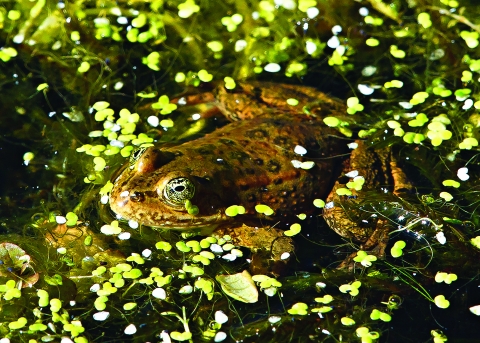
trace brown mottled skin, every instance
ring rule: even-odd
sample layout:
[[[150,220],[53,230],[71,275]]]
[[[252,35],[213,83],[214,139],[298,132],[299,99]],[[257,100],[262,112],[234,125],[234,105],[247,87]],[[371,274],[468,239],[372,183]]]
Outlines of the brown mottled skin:
[[[265,220],[265,216],[256,214],[255,205],[266,204],[274,210],[275,214],[269,218],[274,220],[314,211],[313,200],[317,198],[325,199],[330,192],[329,201],[339,201],[338,196],[331,191],[341,187],[340,182],[335,183],[342,169],[343,156],[348,152],[346,141],[338,138],[336,131],[325,126],[321,119],[329,115],[344,116],[345,108],[342,103],[312,88],[307,87],[255,82],[238,84],[234,91],[228,91],[222,85],[216,89],[215,99],[218,109],[233,122],[201,138],[172,147],[153,146],[146,149],[131,165],[126,167],[115,181],[110,197],[110,207],[121,217],[154,227],[174,229],[199,229],[205,233],[258,219]],[[169,181],[181,177],[187,178],[196,188],[191,202],[199,208],[199,215],[189,215],[184,206],[173,205],[165,201],[164,188]],[[338,206],[325,212],[324,216],[332,229],[345,237],[366,241],[370,233],[360,229]],[[374,185],[369,175],[376,179],[377,173],[371,171],[371,156],[363,160],[361,152],[356,158],[364,163],[349,162],[351,166],[365,172],[366,184]],[[232,205],[243,205],[247,213],[233,218],[225,215],[225,209]],[[293,167],[291,160],[314,161],[316,166],[308,170]],[[305,156],[296,155],[293,150],[298,144],[308,150]],[[295,98],[300,102],[296,107],[285,103],[288,98]],[[383,157],[382,167],[387,163]],[[202,95],[204,100],[209,96]]]

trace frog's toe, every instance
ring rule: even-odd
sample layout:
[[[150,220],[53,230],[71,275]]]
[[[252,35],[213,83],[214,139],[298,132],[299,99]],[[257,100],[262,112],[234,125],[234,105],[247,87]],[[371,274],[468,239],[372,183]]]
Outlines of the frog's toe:
[[[383,220],[378,220],[376,228],[374,231],[366,241],[366,242],[361,245],[359,250],[364,251],[368,254],[366,255],[374,256],[378,259],[383,259],[385,256],[385,250],[387,246],[389,237],[389,231],[388,227],[387,222]],[[353,270],[355,266],[354,258],[358,256],[358,252],[354,252],[347,257],[343,262],[341,262],[337,269],[344,269]]]

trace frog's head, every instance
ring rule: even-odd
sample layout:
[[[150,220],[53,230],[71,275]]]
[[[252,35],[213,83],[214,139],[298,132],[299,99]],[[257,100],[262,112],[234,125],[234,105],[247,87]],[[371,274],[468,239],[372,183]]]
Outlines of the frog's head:
[[[133,153],[129,163],[124,168],[120,175],[114,181],[114,186],[110,195],[110,208],[121,218],[135,221],[141,224],[168,229],[199,229],[203,230],[214,229],[224,221],[228,219],[219,205],[221,203],[212,191],[215,187],[208,178],[198,175],[190,168],[185,168],[185,159],[177,156],[167,149],[161,149],[154,147],[139,149]],[[186,205],[189,200],[195,207],[198,199],[200,209],[199,214],[189,214]]]

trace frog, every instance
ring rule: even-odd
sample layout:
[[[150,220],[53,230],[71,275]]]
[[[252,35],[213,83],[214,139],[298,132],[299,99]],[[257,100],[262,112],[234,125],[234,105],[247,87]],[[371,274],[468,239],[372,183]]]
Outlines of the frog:
[[[213,102],[215,109],[229,120],[228,124],[204,136],[187,142],[165,146],[157,145],[137,149],[114,180],[109,199],[110,208],[121,218],[159,229],[170,229],[199,232],[203,234],[220,233],[235,237],[237,242],[256,241],[251,237],[262,237],[261,243],[250,243],[257,249],[273,249],[273,243],[285,238],[282,230],[275,227],[279,221],[286,226],[298,221],[297,215],[318,213],[313,199],[328,199],[323,215],[329,227],[343,237],[372,246],[386,237],[381,230],[360,227],[343,208],[337,190],[345,186],[341,176],[354,169],[364,176],[366,186],[373,188],[394,178],[395,191],[409,187],[405,176],[387,150],[376,151],[360,140],[355,141],[358,146],[350,155],[346,140],[340,136],[337,130],[324,124],[323,117],[334,116],[345,122],[352,121],[343,102],[309,86],[250,81],[237,83],[235,89],[227,89],[224,84],[218,85],[212,92],[179,97],[177,103]],[[234,216],[227,214],[227,209],[236,205],[245,213]],[[257,205],[266,205],[271,213],[259,213]],[[189,212],[187,203],[197,207],[198,213]],[[372,161],[378,161],[378,170],[372,169]],[[292,245],[288,240],[279,250]]]

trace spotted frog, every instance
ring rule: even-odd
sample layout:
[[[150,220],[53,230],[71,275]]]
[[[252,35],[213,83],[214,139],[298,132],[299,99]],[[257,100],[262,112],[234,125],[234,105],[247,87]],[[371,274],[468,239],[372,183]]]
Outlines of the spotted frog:
[[[341,138],[336,130],[326,126],[322,119],[328,116],[343,117],[347,121],[345,105],[341,102],[311,87],[260,82],[238,83],[235,89],[227,90],[222,84],[210,95],[201,94],[203,100],[214,101],[219,111],[232,122],[201,138],[174,146],[153,146],[136,150],[114,184],[110,197],[110,207],[118,216],[149,226],[165,229],[198,230],[207,233],[217,230],[241,230],[242,224],[258,226],[276,222],[291,223],[295,215],[314,213],[313,199],[321,198],[333,203],[339,203],[341,199],[336,193],[337,189],[344,186],[339,177],[343,171],[357,170],[366,180],[366,184],[372,187],[391,179],[386,170],[394,170],[395,183],[404,181],[404,176],[390,159],[388,152],[379,153],[369,149],[360,141],[348,160],[347,140]],[[324,216],[330,227],[341,235],[365,243],[374,233],[359,227],[341,207],[330,204],[330,208],[324,211]],[[246,213],[233,217],[226,214],[226,209],[233,205],[242,205]],[[274,211],[268,216],[257,212],[256,205],[265,204]],[[198,214],[190,214],[185,206],[187,201],[198,208]],[[379,161],[379,170],[372,169],[373,161]]]

